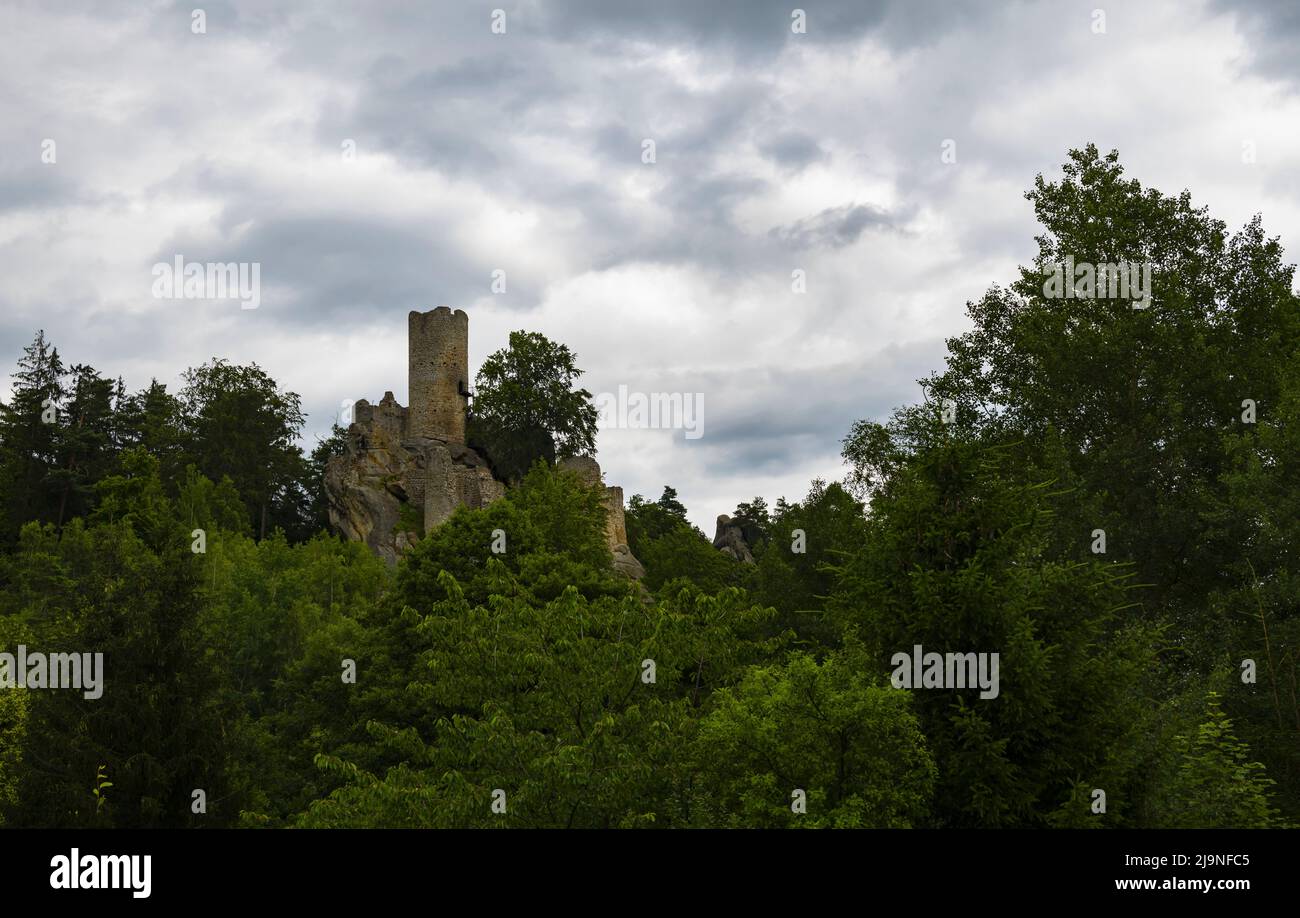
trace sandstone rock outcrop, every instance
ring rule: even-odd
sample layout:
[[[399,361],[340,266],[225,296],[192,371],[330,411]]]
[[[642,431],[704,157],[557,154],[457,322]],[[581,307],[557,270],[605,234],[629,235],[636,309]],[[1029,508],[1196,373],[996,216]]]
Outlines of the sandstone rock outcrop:
[[[398,556],[425,533],[451,516],[458,506],[481,508],[504,495],[504,485],[494,478],[485,459],[465,444],[433,437],[406,437],[407,409],[397,404],[390,391],[377,406],[362,400],[356,403],[344,453],[328,461],[325,478],[331,524],[347,538],[364,542],[389,564],[395,564]]]
[[[742,526],[725,513],[717,517],[717,523],[713,545],[739,562],[751,564],[755,563],[749,544],[746,540]]]
[[[613,556],[613,565],[616,571],[631,579],[640,580],[645,576],[644,568],[628,547],[622,487],[604,485],[602,474],[598,464],[593,457],[582,456],[561,460],[558,464],[560,468],[571,470],[578,474],[587,485],[604,489],[604,504],[606,511],[606,540]]]

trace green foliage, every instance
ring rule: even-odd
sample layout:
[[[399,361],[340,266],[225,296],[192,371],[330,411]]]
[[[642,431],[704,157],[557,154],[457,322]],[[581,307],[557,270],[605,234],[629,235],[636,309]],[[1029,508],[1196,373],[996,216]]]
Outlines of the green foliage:
[[[643,582],[647,589],[658,592],[675,592],[676,585],[686,582],[707,593],[745,584],[745,572],[738,562],[714,548],[710,541],[696,527],[684,525],[673,529],[659,538],[645,540],[641,551],[637,556],[647,571]]]
[[[160,462],[160,478],[166,483],[178,480],[187,464],[193,463],[187,452],[187,439],[182,404],[177,397],[167,392],[165,385],[153,379],[145,390],[125,396],[119,403],[117,422],[120,444],[123,449],[140,447]]]
[[[276,824],[334,786],[312,764],[312,757],[323,748],[340,748],[361,735],[355,724],[353,687],[341,682],[341,660],[365,657],[366,644],[361,623],[392,582],[389,569],[362,544],[344,542],[321,535],[304,544],[292,545],[280,534],[257,542],[239,533],[219,532],[209,539],[202,593],[201,629],[210,654],[222,661],[220,691],[226,705],[236,712],[226,738],[234,753],[228,766],[228,780],[243,810],[260,815],[262,824]]]
[[[66,371],[56,348],[39,332],[18,363],[10,404],[0,404],[0,548],[12,545],[22,524],[33,520],[61,526],[73,518],[93,516],[105,480],[133,475],[132,452],[144,452],[155,462],[162,495],[174,500],[197,473],[234,490],[244,504],[242,530],[250,527],[262,538],[279,526],[298,542],[327,523],[320,472],[328,452],[339,448],[339,429],[316,454],[316,467],[304,460],[297,442],[304,420],[297,394],[283,391],[258,366],[239,367],[217,359],[185,373],[186,386],[178,399],[154,379],[146,389],[128,396],[122,385],[79,363]]]
[[[54,479],[60,456],[60,426],[58,422],[66,395],[63,364],[56,348],[46,340],[43,331],[39,331],[33,343],[25,348],[13,378],[13,396],[8,404],[0,403],[0,497],[4,502],[4,539],[11,544],[24,522],[33,520],[53,521],[61,489]]]
[[[922,382],[925,400],[847,431],[844,485],[816,480],[802,501],[752,499],[735,510],[757,564],[739,564],[713,547],[669,486],[656,502],[634,495],[626,511],[628,544],[648,571],[641,587],[613,574],[602,493],[553,463],[594,450],[596,414],[568,348],[519,331],[481,370],[468,433],[514,486],[485,509],[461,509],[409,550],[393,573],[363,545],[325,537],[324,467],[348,442],[338,425],[304,458],[300,399],[257,368],[216,359],[189,371],[178,395],[156,381],[135,394],[84,363],[68,367],[41,331],[23,353],[0,417],[0,648],[104,653],[106,692],[94,701],[75,691],[0,690],[0,825],[88,827],[222,826],[853,827],[865,826],[1246,827],[1293,825],[1299,815],[1300,554],[1300,305],[1279,245],[1253,220],[1233,236],[1185,193],[1170,197],[1125,178],[1116,155],[1073,150],[1058,181],[1038,177],[1028,197],[1042,226],[1035,262],[970,305],[971,330],[949,341],[945,368]],[[1155,267],[1151,309],[1126,300],[1055,298],[1043,293],[1045,271],[1068,257],[1079,263],[1149,262]],[[890,687],[894,654],[999,653],[999,691]],[[420,508],[408,506],[397,525],[422,533]],[[207,791],[209,813],[190,812],[192,789]],[[793,790],[806,793],[807,813],[791,810]],[[1106,791],[1106,812],[1093,812],[1095,790]]]
[[[184,373],[185,385],[179,397],[185,420],[188,451],[203,474],[216,481],[229,477],[244,499],[253,529],[261,539],[278,526],[300,537],[311,527],[310,502],[302,483],[310,478],[310,468],[296,442],[304,422],[298,394],[281,390],[271,378],[255,364],[239,366],[216,359]]]
[[[0,828],[7,824],[6,813],[14,811],[19,803],[18,788],[23,766],[23,749],[25,742],[29,693],[23,689],[10,688],[0,691]],[[31,642],[30,631],[16,616],[0,615],[0,648],[10,648]]]
[[[626,510],[625,517],[629,548],[639,557],[645,552],[650,541],[661,538],[684,526],[689,527],[686,508],[677,499],[677,491],[666,484],[659,501],[651,502],[639,494],[631,496]]]
[[[418,537],[424,530],[424,517],[423,508],[409,501],[400,503],[398,519],[393,525],[393,532],[404,532],[413,533]]]
[[[347,430],[334,422],[328,437],[318,440],[309,457],[310,475],[305,486],[311,502],[311,514],[312,524],[316,530],[328,530],[330,526],[328,499],[324,483],[327,462],[332,458],[343,454],[347,441]]]
[[[112,466],[114,458],[114,383],[103,378],[91,367],[79,365],[71,369],[72,381],[65,410],[67,419],[59,429],[59,447],[57,465],[47,476],[46,480],[57,493],[58,506],[54,521],[59,526],[66,519],[85,514],[89,508],[89,497],[95,484]]]
[[[867,527],[863,505],[838,483],[826,483],[819,479],[812,482],[809,492],[803,501],[791,504],[782,500],[767,524],[769,542],[757,558],[757,569],[752,589],[757,600],[778,610],[780,625],[794,630],[804,639],[821,646],[833,646],[839,639],[825,612],[826,603],[837,583],[840,567],[846,558],[864,543]]]
[[[520,593],[493,596],[489,606],[470,604],[453,577],[444,571],[438,584],[445,597],[434,602],[409,634],[417,643],[419,664],[402,690],[411,702],[439,715],[423,729],[372,721],[367,729],[392,762],[382,778],[339,757],[322,756],[321,769],[347,779],[347,785],[309,807],[299,824],[312,827],[363,826],[445,827],[454,826],[620,827],[692,824],[690,768],[679,752],[689,740],[705,692],[737,671],[745,645],[736,638],[763,618],[760,610],[748,608],[736,592],[647,606],[634,596],[587,598],[571,587],[549,602],[537,603]],[[493,791],[505,792],[505,812],[493,812]],[[654,682],[645,680],[646,661],[654,662]]]
[[[711,824],[739,827],[907,828],[926,819],[936,771],[906,694],[875,683],[860,658],[834,656],[819,664],[808,654],[798,653],[785,664],[751,668],[738,686],[718,692],[713,709],[701,722],[695,751],[702,773],[697,790],[697,806]],[[795,813],[792,797],[796,790],[805,792],[806,813]]]
[[[565,346],[551,341],[541,334],[518,331],[510,333],[508,347],[489,356],[479,369],[467,434],[471,442],[484,450],[499,476],[511,482],[523,476],[538,459],[553,465],[555,460],[594,453],[598,414],[586,389],[574,389],[575,380],[584,372],[575,366],[576,356]]]
[[[757,557],[766,546],[771,534],[772,519],[765,498],[757,495],[752,501],[739,503],[732,517],[732,522],[740,528],[745,540]]]
[[[942,825],[1014,826],[1039,824],[1045,804],[1068,796],[1073,778],[1107,769],[1111,747],[1131,739],[1132,709],[1130,689],[1149,660],[1150,637],[1122,626],[1116,615],[1130,603],[1129,570],[1122,565],[1059,560],[1043,554],[1053,517],[1045,486],[1019,484],[1007,476],[1004,451],[963,439],[940,440],[937,432],[932,446],[917,455],[873,501],[866,546],[848,563],[833,606],[850,633],[860,634],[882,671],[891,668],[894,653],[911,654],[915,645],[937,653],[999,652],[1001,693],[994,699],[979,699],[977,689],[915,690],[916,708],[941,771],[935,797],[935,820]]]
[[[1116,153],[1103,156],[1091,146],[1072,152],[1059,182],[1038,178],[1028,195],[1043,228],[1037,258],[1008,289],[995,287],[968,309],[974,330],[949,341],[948,369],[926,381],[931,399],[953,398],[962,422],[1010,431],[1025,441],[1030,463],[1049,436],[1058,440],[1084,496],[1099,498],[1089,526],[1116,533],[1115,549],[1137,566],[1140,581],[1152,584],[1146,608],[1158,609],[1207,654],[1219,644],[1220,622],[1206,611],[1206,596],[1232,584],[1230,567],[1254,525],[1246,514],[1222,515],[1229,448],[1243,431],[1242,399],[1254,399],[1264,416],[1273,416],[1300,348],[1300,302],[1292,291],[1294,266],[1284,264],[1278,240],[1265,238],[1258,217],[1233,236],[1203,208],[1192,208],[1188,192],[1169,197],[1125,178]],[[1149,262],[1153,265],[1152,308],[1138,309],[1121,299],[1078,300],[1044,296],[1044,271],[1068,258],[1087,263]]]
[[[1207,538],[1235,545],[1235,550],[1221,561],[1222,584],[1209,598],[1207,616],[1217,626],[1219,641],[1240,650],[1224,661],[1239,671],[1242,659],[1254,660],[1257,668],[1257,686],[1225,690],[1224,705],[1234,718],[1238,730],[1279,783],[1278,799],[1284,810],[1300,818],[1300,758],[1295,751],[1300,740],[1300,704],[1296,689],[1300,674],[1300,611],[1294,598],[1300,594],[1300,568],[1293,549],[1300,539],[1300,360],[1291,359],[1286,367],[1278,400],[1261,413],[1256,424],[1244,424],[1223,436],[1230,465],[1224,476],[1224,488],[1203,520]]]
[[[113,783],[107,779],[106,766],[102,765],[96,771],[95,785],[92,789],[92,794],[95,798],[96,802],[96,816],[100,816],[107,801],[107,789],[112,787]]]
[[[0,692],[0,804],[8,822],[21,825],[112,826],[233,825],[241,808],[273,809],[268,792],[290,813],[329,788],[310,764],[322,738],[316,731],[346,735],[347,717],[316,720],[329,698],[329,681],[303,689],[305,665],[389,584],[389,571],[363,546],[321,537],[295,547],[280,533],[256,543],[249,536],[246,508],[228,479],[217,486],[190,468],[175,500],[166,496],[156,457],[137,446],[122,453],[121,472],[102,479],[96,487],[97,506],[89,521],[74,520],[61,530],[29,523],[4,567],[5,591],[0,596],[0,636],[7,651],[20,641],[46,652],[103,652],[105,689],[99,699],[85,699],[79,691]],[[190,793],[196,787],[208,792],[208,814],[191,814]],[[206,553],[193,553],[191,532],[198,527],[206,532]],[[340,654],[331,646],[330,676],[337,687]],[[96,778],[102,767],[113,779]]]
[[[516,576],[519,588],[544,601],[556,597],[571,585],[587,596],[620,595],[629,589],[626,581],[615,577],[604,531],[606,513],[599,489],[586,486],[574,472],[552,469],[539,462],[507,496],[478,511],[462,507],[406,554],[398,572],[397,595],[405,604],[418,608],[427,597],[441,594],[436,585],[443,570],[455,576],[471,603],[483,603],[497,590],[504,572]],[[503,541],[505,550],[497,554],[492,548]]]
[[[651,503],[640,495],[633,495],[624,514],[630,549],[646,569],[644,584],[649,590],[658,591],[667,584],[669,592],[675,593],[682,583],[689,583],[710,594],[727,587],[741,585],[744,574],[734,560],[715,549],[705,535],[687,521],[685,507],[678,501],[675,489],[665,485],[661,499]]]
[[[205,788],[213,800],[224,793],[222,726],[228,716],[217,697],[214,661],[206,654],[198,626],[197,582],[200,562],[190,553],[188,533],[173,525],[170,539],[154,529],[155,548],[140,539],[129,520],[86,527],[77,519],[60,531],[33,523],[24,528],[9,573],[13,587],[7,594],[4,611],[27,622],[37,647],[45,653],[103,653],[103,696],[89,700],[76,690],[29,692],[17,804],[5,816],[10,823],[28,826],[71,826],[161,827],[190,825],[189,795],[192,788]],[[101,765],[113,776],[113,792],[105,804],[87,791]]]
[[[1300,641],[1294,598],[1300,575],[1291,546],[1295,541],[1297,358],[1300,353],[1300,307],[1277,240],[1266,237],[1257,218],[1231,236],[1185,193],[1168,197],[1124,177],[1116,153],[1103,156],[1091,146],[1071,153],[1058,182],[1038,177],[1028,196],[1043,227],[1036,262],[1005,288],[996,286],[968,307],[972,330],[948,342],[947,368],[924,382],[927,402],[899,410],[888,423],[858,422],[844,443],[849,485],[893,525],[867,534],[881,560],[875,596],[899,607],[888,615],[897,621],[928,605],[956,621],[983,621],[990,603],[940,585],[964,569],[994,587],[1009,568],[1086,572],[1099,561],[1126,563],[1140,585],[1086,644],[1099,647],[1097,661],[1121,665],[1129,640],[1169,642],[1147,673],[1117,681],[1134,689],[1128,736],[1114,728],[1089,742],[1100,757],[1062,769],[1034,796],[1033,784],[958,805],[940,785],[942,817],[993,825],[1022,818],[996,809],[1013,796],[1059,824],[1077,824],[1088,788],[1109,788],[1108,824],[1156,824],[1164,748],[1185,722],[1185,701],[1217,668],[1250,658],[1259,664],[1259,689],[1236,682],[1223,703],[1280,786],[1276,797],[1292,813],[1300,806],[1300,762],[1294,754],[1300,719],[1288,697]],[[1136,310],[1129,299],[1063,299],[1044,295],[1045,272],[1068,258],[1077,263],[1152,263],[1152,308]],[[1012,500],[1049,481],[1055,517],[1035,521],[1009,514],[1005,525],[989,526],[993,495],[959,485],[972,462],[946,451],[950,434],[998,449],[997,476]],[[929,713],[923,715],[939,761],[969,787],[1012,788],[1025,777],[1018,769],[982,777],[999,755],[956,761],[947,754]],[[997,541],[1033,549],[1029,559],[988,554]],[[1077,689],[1088,706],[1108,698],[1101,685]],[[1033,743],[1066,759],[1048,720],[1048,736]],[[957,407],[954,425],[937,424],[941,399]],[[1097,528],[1108,536],[1105,556],[1092,555],[1089,545]],[[912,604],[899,604],[904,579],[909,590],[927,585]],[[984,728],[964,714],[957,722],[979,738]],[[1067,643],[1049,648],[1052,662],[1072,653]],[[1243,415],[1248,397],[1256,404],[1255,424]],[[1037,636],[1041,614],[1026,610]],[[864,570],[859,564],[852,577],[862,590]]]
[[[1176,771],[1156,803],[1156,826],[1168,828],[1265,828],[1279,826],[1281,822],[1269,799],[1275,782],[1266,776],[1264,765],[1251,760],[1250,748],[1235,737],[1232,722],[1222,710],[1218,692],[1207,692],[1202,720],[1193,731],[1177,736],[1174,746]]]

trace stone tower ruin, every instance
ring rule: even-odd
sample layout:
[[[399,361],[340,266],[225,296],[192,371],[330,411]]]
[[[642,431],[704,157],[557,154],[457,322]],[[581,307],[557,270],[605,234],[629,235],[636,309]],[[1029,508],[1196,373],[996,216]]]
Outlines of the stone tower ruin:
[[[408,315],[408,377],[410,406],[408,414],[407,436],[434,438],[456,443],[464,443],[466,439],[466,419],[468,403],[468,315],[462,310],[442,306],[427,312],[411,311]]]

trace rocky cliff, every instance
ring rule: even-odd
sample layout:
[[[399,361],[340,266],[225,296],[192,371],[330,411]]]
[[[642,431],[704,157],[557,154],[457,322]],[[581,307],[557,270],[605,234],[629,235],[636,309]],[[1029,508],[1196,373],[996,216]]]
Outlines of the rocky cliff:
[[[574,471],[590,486],[603,488],[606,517],[606,539],[613,556],[613,565],[616,571],[634,580],[641,580],[645,574],[644,568],[632,553],[627,543],[626,525],[622,487],[604,485],[601,470],[593,457],[576,457],[560,461],[559,466]]]
[[[344,453],[328,461],[325,479],[331,524],[347,538],[364,542],[389,564],[395,564],[398,556],[430,529],[448,519],[458,506],[481,508],[504,495],[504,485],[494,478],[485,459],[465,444],[427,436],[406,437],[407,409],[397,403],[389,391],[377,406],[362,400],[356,403]]]
[[[741,523],[726,514],[722,514],[717,517],[715,535],[712,545],[741,563],[755,564],[754,558]]]
[[[402,552],[430,530],[448,519],[459,505],[478,509],[505,495],[505,485],[494,477],[486,460],[466,444],[430,436],[408,436],[408,411],[388,392],[376,406],[362,400],[354,404],[354,418],[343,453],[327,462],[325,480],[331,523],[346,538],[364,542],[389,564],[395,564]],[[577,473],[588,485],[602,487],[607,515],[606,535],[615,571],[632,579],[642,579],[645,570],[628,548],[621,487],[605,487],[598,463],[588,456],[563,461],[560,465]]]

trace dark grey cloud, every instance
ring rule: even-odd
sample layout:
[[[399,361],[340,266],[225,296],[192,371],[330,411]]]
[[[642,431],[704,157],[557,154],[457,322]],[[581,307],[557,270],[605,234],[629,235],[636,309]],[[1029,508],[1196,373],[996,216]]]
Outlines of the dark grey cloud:
[[[522,179],[505,157],[511,150],[501,142],[515,133],[533,106],[556,101],[555,88],[543,72],[546,62],[534,54],[525,59],[498,52],[480,58],[454,61],[439,67],[426,68],[423,59],[387,60],[360,79],[356,104],[330,107],[318,123],[316,136],[321,145],[336,150],[343,138],[355,139],[360,149],[385,152],[407,162],[446,173],[507,181]]]
[[[942,360],[943,341],[937,338],[905,345],[890,345],[863,353],[862,359],[812,367],[728,366],[700,373],[649,375],[632,378],[633,390],[697,392],[703,394],[703,435],[689,447],[704,456],[704,465],[724,473],[739,463],[747,470],[759,474],[777,472],[799,453],[837,457],[841,442],[855,420],[887,416],[895,407],[915,400],[920,391],[916,382]]]
[[[821,146],[817,139],[806,133],[795,130],[787,130],[759,141],[758,147],[764,154],[784,169],[798,171],[813,163],[828,160],[828,154]]]
[[[436,297],[437,303],[467,303],[488,293],[493,265],[461,252],[432,213],[428,219],[385,219],[360,213],[337,215],[305,215],[273,214],[265,220],[250,201],[242,201],[220,221],[229,224],[252,220],[248,229],[236,236],[183,235],[172,238],[152,254],[150,263],[170,263],[178,253],[187,261],[256,263],[260,264],[263,311],[287,332],[338,328],[349,325],[363,328],[380,316],[391,317],[396,309],[413,308]],[[512,277],[517,302],[536,302],[537,291],[529,288],[526,277]]]
[[[881,208],[868,204],[847,204],[826,209],[813,216],[799,220],[791,224],[773,228],[769,233],[791,249],[797,250],[818,247],[841,248],[857,241],[864,231],[871,229],[897,229],[903,221]]]
[[[92,203],[103,201],[106,197],[99,192],[85,187],[65,170],[57,169],[55,164],[41,164],[33,158],[26,164],[15,164],[9,169],[0,168],[0,213],[43,207],[56,207],[79,202]]]
[[[812,36],[823,41],[850,43],[873,31],[895,47],[906,48],[934,41],[947,30],[978,17],[979,11],[973,7],[932,0],[821,0],[795,3],[790,0],[662,0],[656,3],[611,3],[600,0],[561,0],[539,6],[546,33],[557,40],[580,41],[600,36],[621,42],[679,43],[721,49],[740,55],[772,55],[788,42]],[[801,37],[791,30],[792,11],[800,8],[806,13],[807,33]]]
[[[1300,59],[1296,52],[1300,42],[1300,5],[1292,0],[1213,0],[1212,7],[1215,11],[1232,15],[1250,44],[1249,65],[1262,73],[1285,80],[1294,85],[1300,85]]]

